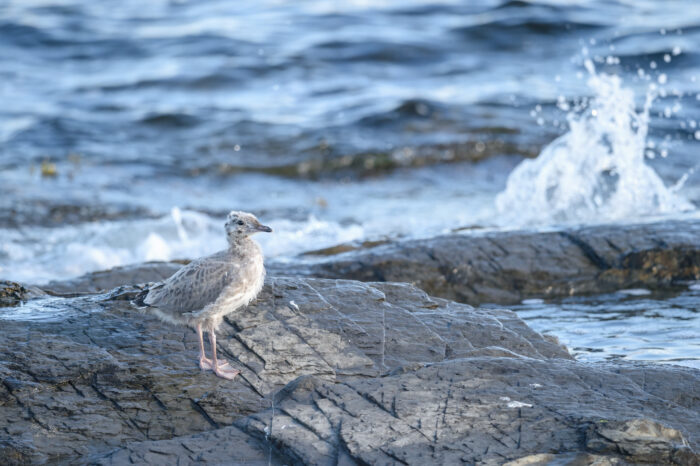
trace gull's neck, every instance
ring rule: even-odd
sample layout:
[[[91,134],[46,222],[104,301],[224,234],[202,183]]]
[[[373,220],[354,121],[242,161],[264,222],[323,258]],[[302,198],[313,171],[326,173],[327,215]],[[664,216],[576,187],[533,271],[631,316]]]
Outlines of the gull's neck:
[[[229,251],[234,252],[246,252],[251,249],[251,246],[255,245],[254,240],[248,236],[241,236],[237,237],[228,237],[229,247]]]

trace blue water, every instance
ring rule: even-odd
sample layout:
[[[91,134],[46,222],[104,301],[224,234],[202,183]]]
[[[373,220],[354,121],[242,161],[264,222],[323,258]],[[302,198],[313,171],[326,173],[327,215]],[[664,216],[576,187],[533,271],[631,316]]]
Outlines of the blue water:
[[[513,309],[536,330],[556,336],[578,360],[593,361],[599,360],[650,361],[683,365],[700,368],[700,335],[698,323],[700,319],[700,287],[692,284],[689,289],[671,293],[652,293],[647,290],[622,290],[617,293],[593,296],[573,297],[545,302],[538,300],[527,301]]]
[[[502,215],[494,203],[513,168],[568,131],[570,117],[588,112],[587,101],[596,93],[584,64],[588,59],[599,75],[617,76],[641,109],[648,93],[654,93],[643,157],[634,163],[650,165],[666,188],[687,202],[691,209],[636,210],[633,204],[605,210],[623,213],[603,220],[622,222],[691,215],[700,200],[700,174],[697,169],[700,142],[700,9],[693,0],[666,2],[589,1],[585,2],[497,0],[461,2],[395,1],[304,2],[150,1],[5,0],[0,7],[0,277],[35,284],[143,260],[190,258],[222,247],[221,217],[232,208],[254,211],[278,232],[262,244],[268,256],[289,259],[305,251],[351,241],[424,237],[466,227],[518,228],[518,219]],[[588,338],[582,335],[573,347],[586,347]],[[559,223],[579,223],[576,218],[554,218]],[[550,227],[550,219],[530,226]],[[639,327],[653,332],[651,320]],[[583,155],[572,152],[571,162]]]

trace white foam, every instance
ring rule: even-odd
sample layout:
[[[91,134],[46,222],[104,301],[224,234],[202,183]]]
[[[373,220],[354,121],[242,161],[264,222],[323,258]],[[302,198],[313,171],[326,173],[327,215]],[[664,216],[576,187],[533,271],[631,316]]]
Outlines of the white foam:
[[[647,289],[639,288],[635,288],[631,289],[624,289],[618,290],[618,293],[630,296],[641,296],[650,295],[651,291]]]
[[[654,170],[644,162],[649,110],[654,94],[652,87],[640,112],[635,111],[635,96],[631,89],[624,88],[619,76],[596,73],[591,61],[587,61],[586,66],[590,74],[588,84],[594,95],[585,108],[568,114],[569,131],[545,147],[536,159],[523,161],[510,173],[505,190],[497,196],[496,207],[508,223],[516,225],[579,223],[599,223],[605,221],[626,220],[648,215],[661,215],[693,210],[691,204],[666,186]]]
[[[75,277],[91,271],[103,270],[118,266],[147,261],[190,259],[210,254],[226,247],[222,220],[199,212],[174,208],[169,215],[154,219],[91,223],[77,226],[66,226],[55,228],[34,228],[22,231],[12,230],[0,230],[0,236],[8,239],[0,244],[0,276],[21,282],[36,284]],[[260,234],[255,237],[261,244],[267,257],[295,255],[310,248],[321,248],[364,238],[365,230],[357,224],[342,225],[331,221],[323,221],[311,216],[304,220],[296,221],[284,219],[265,219],[265,223],[271,225],[275,233],[271,235]]]

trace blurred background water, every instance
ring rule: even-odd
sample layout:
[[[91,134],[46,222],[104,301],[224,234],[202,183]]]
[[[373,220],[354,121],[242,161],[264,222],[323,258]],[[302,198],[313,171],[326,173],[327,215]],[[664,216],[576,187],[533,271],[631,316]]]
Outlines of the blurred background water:
[[[465,228],[545,228],[565,224],[638,221],[695,215],[700,199],[700,174],[696,171],[700,141],[700,13],[694,0],[654,1],[383,1],[233,2],[222,0],[152,1],[5,0],[0,8],[0,276],[35,284],[129,263],[194,257],[223,248],[222,218],[229,209],[250,210],[275,228],[276,234],[260,239],[268,257],[284,260],[303,252],[341,243],[428,236]],[[665,321],[663,312],[651,323],[643,318],[638,327],[649,334]],[[685,358],[700,359],[696,338],[685,347]],[[698,298],[685,305],[697,330]],[[580,348],[600,344],[581,337]],[[604,298],[607,307],[628,304]]]

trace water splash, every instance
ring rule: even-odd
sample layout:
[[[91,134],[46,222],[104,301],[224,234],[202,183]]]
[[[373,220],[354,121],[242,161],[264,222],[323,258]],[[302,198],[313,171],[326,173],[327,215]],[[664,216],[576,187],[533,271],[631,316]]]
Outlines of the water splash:
[[[585,65],[589,73],[588,85],[595,95],[583,109],[568,114],[569,131],[548,145],[535,160],[523,160],[508,177],[506,188],[496,199],[497,210],[512,224],[553,224],[610,221],[673,213],[692,210],[693,206],[671,189],[667,188],[654,170],[645,163],[645,149],[649,119],[649,109],[655,96],[654,87],[650,88],[642,110],[638,113],[635,108],[635,97],[632,90],[624,87],[619,76],[597,73],[591,60],[586,60]]]

